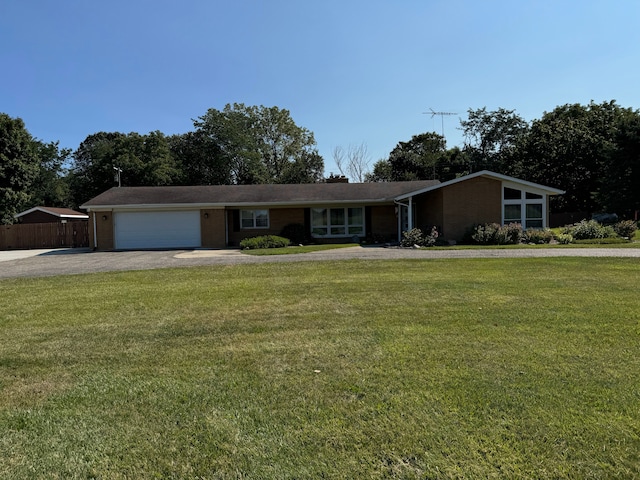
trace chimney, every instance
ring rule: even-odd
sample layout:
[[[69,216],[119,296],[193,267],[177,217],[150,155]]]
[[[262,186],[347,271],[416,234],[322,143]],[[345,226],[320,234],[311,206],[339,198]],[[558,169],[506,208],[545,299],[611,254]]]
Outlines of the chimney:
[[[346,176],[342,175],[335,175],[332,173],[330,173],[329,178],[328,176],[325,180],[326,183],[349,183],[349,179]]]

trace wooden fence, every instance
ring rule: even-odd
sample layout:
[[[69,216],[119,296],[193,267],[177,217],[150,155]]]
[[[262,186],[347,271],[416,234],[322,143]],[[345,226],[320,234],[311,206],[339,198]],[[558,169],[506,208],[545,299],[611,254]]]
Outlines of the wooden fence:
[[[88,228],[89,222],[85,221],[71,221],[66,223],[41,223],[6,225],[0,225],[0,250],[47,248],[78,247],[89,247],[89,235]]]

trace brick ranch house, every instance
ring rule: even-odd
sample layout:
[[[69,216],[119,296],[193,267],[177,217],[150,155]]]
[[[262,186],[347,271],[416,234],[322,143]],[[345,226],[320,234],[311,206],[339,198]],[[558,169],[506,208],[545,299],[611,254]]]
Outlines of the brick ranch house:
[[[278,235],[287,224],[302,224],[309,235],[318,242],[341,242],[367,238],[382,241],[399,241],[403,231],[416,227],[426,229],[436,225],[442,239],[459,241],[470,227],[476,224],[493,222],[503,224],[519,221],[526,228],[543,228],[548,226],[548,197],[564,191],[488,171],[481,171],[446,182],[434,180],[376,183],[331,183],[309,184],[130,187],[115,187],[86,202],[81,208],[88,211],[90,218],[89,230],[91,247],[99,250],[169,248],[221,248],[238,245],[243,238],[269,234]]]

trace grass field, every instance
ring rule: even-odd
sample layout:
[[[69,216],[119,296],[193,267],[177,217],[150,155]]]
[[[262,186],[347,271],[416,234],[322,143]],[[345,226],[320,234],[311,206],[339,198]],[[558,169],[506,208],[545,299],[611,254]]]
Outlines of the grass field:
[[[293,263],[175,269],[0,281],[0,478],[614,478],[640,478],[640,262],[634,259],[557,258]]]

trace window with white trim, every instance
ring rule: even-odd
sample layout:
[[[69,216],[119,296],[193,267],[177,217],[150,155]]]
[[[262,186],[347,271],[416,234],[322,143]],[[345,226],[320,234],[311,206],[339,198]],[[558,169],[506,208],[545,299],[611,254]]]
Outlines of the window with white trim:
[[[545,201],[544,196],[540,194],[511,187],[503,186],[503,224],[514,223],[520,223],[524,229],[531,228],[544,228],[544,219]]]
[[[311,224],[311,232],[313,237],[322,237],[326,238],[352,236],[356,235],[361,236],[365,236],[364,213],[364,207],[341,207],[339,208],[311,208],[310,216]]]
[[[246,229],[269,228],[269,210],[241,210],[240,214],[241,226],[242,229]]]

